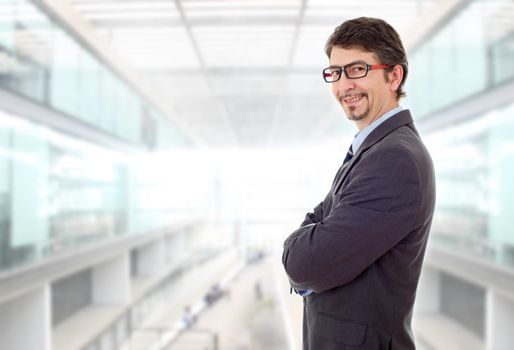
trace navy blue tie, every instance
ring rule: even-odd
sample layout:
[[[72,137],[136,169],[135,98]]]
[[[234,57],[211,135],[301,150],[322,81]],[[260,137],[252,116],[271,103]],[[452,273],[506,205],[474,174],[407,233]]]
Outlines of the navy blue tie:
[[[352,145],[350,145],[349,149],[343,162],[343,164],[347,163],[348,161],[352,159],[353,155],[353,152]]]

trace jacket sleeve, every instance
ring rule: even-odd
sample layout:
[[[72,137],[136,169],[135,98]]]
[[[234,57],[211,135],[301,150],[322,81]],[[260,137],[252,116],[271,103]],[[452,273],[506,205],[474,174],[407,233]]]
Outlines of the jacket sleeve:
[[[421,183],[418,165],[413,155],[407,149],[390,147],[374,150],[363,156],[351,171],[349,181],[340,194],[336,195],[331,212],[323,220],[300,227],[289,236],[284,243],[283,263],[293,288],[302,289],[312,289],[318,293],[350,282],[374,262],[393,247],[415,227],[414,223],[420,207]]]
[[[321,202],[314,208],[312,212],[307,213],[304,220],[301,224],[300,227],[301,227],[322,221],[323,217],[324,210],[323,209],[323,202]]]

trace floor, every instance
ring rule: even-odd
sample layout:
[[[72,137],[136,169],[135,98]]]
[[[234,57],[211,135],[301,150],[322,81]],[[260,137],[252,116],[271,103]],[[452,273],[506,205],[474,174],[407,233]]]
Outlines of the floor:
[[[184,350],[301,350],[302,298],[290,293],[288,283],[279,260],[275,258],[265,258],[265,259],[249,264],[224,287],[224,295],[210,306],[205,306],[204,299],[205,293],[195,292],[189,295],[183,294],[180,299],[190,301],[192,312],[198,312],[191,327],[185,327],[181,318],[181,308],[174,308],[173,312],[165,312],[158,326],[179,329],[171,342],[150,349]],[[138,342],[138,347],[134,342],[123,350],[148,349],[148,344],[153,343],[161,335],[150,331],[147,337],[141,337]],[[212,274],[204,273],[186,277],[191,279],[190,285],[194,284],[194,280],[206,278]],[[417,350],[434,350],[418,341]]]
[[[227,289],[225,295],[211,306],[204,309],[192,327],[184,331],[167,349],[172,350],[281,350],[288,349],[282,311],[277,295],[277,290],[274,278],[272,262],[268,259],[263,260],[249,265],[232,282]]]

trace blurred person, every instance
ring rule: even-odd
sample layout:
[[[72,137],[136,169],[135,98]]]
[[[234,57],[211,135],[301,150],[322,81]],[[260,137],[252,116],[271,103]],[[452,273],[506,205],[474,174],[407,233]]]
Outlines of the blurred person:
[[[407,57],[398,33],[387,23],[380,19],[362,17],[346,21],[336,28],[328,40],[325,49],[330,66],[322,71],[325,81],[331,84],[332,92],[349,120],[355,123],[358,131],[325,199],[306,216],[300,227],[285,240],[282,260],[292,288],[303,297],[303,350],[357,349],[380,350],[396,349],[405,350],[415,349],[411,326],[412,310],[433,214],[435,199],[435,181],[432,161],[414,125],[410,111],[399,106],[408,70]]]
[[[215,302],[222,298],[225,293],[220,287],[219,284],[215,283],[217,284],[212,285],[207,293],[204,298],[204,300],[208,307],[212,306]]]
[[[191,309],[189,305],[186,305],[186,306],[183,311],[182,318],[183,323],[186,329],[190,329],[196,322],[196,317],[191,311]]]
[[[254,284],[254,292],[256,300],[258,301],[262,300],[263,296],[263,294],[261,284],[259,280],[257,279]]]

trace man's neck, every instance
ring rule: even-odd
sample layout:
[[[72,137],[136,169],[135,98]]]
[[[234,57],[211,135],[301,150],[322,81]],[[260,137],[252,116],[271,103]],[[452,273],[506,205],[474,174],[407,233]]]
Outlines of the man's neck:
[[[403,108],[399,106],[384,113],[378,118],[374,122],[370,123],[367,127],[361,130],[356,134],[354,139],[352,143],[352,147],[355,154],[361,145],[367,137],[369,135],[378,127],[387,120],[395,115],[403,109]]]
[[[359,132],[363,130],[374,122],[379,119],[386,113],[395,108],[399,107],[399,103],[397,101],[388,108],[386,108],[370,119],[366,119],[355,121],[355,123]]]

